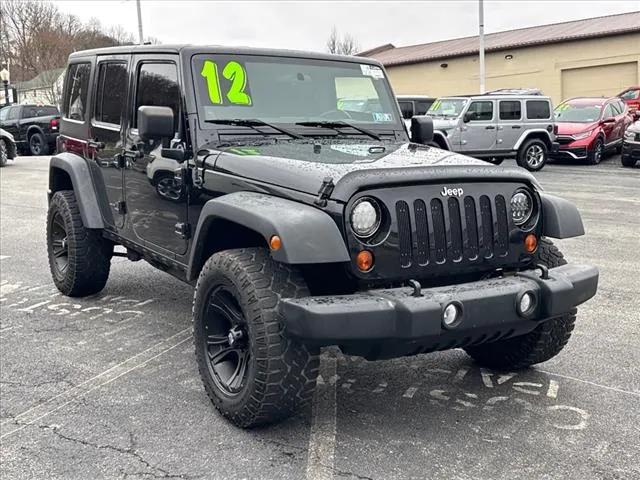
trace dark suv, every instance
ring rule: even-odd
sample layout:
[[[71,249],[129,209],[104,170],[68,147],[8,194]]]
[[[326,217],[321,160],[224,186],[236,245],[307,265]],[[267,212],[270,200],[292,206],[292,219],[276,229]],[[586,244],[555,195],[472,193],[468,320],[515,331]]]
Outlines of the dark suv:
[[[193,317],[196,357],[206,392],[221,413],[242,428],[280,420],[313,397],[321,346],[337,345],[343,352],[373,360],[461,347],[482,365],[507,369],[524,368],[557,355],[569,339],[576,317],[576,306],[596,295],[598,272],[595,266],[568,264],[549,238],[567,238],[584,234],[580,215],[571,203],[543,192],[536,180],[522,168],[506,169],[427,145],[433,138],[432,121],[424,116],[413,118],[411,141],[382,66],[372,59],[261,49],[162,45],[122,47],[72,53],[65,83],[60,147],[65,151],[51,158],[47,239],[50,269],[57,288],[69,297],[97,294],[106,284],[113,254],[144,261],[195,286]],[[162,195],[151,181],[148,169],[161,159],[180,194]],[[113,251],[116,244],[126,247],[127,253]]]

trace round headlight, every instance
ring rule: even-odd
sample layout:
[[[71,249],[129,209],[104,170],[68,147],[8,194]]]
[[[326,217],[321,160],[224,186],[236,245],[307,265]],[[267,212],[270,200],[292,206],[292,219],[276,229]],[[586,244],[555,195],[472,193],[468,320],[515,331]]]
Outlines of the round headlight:
[[[524,225],[532,216],[534,208],[534,202],[531,194],[524,190],[517,190],[511,198],[510,203],[512,219],[515,224],[519,226]]]
[[[359,237],[370,237],[377,231],[380,225],[380,210],[377,204],[373,199],[367,198],[362,198],[356,202],[352,209],[350,217],[351,227],[355,234]]]

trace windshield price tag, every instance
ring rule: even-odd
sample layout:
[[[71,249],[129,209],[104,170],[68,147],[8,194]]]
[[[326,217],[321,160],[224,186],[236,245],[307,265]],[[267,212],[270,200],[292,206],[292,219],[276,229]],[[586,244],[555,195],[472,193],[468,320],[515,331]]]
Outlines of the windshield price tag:
[[[384,76],[382,69],[376,66],[364,64],[361,64],[360,66],[363,75],[372,77],[376,79],[382,79]]]
[[[211,60],[205,60],[201,72],[201,76],[204,77],[210,102],[214,105],[222,105],[229,104],[237,106],[252,106],[252,100],[248,92],[247,75],[243,66],[238,61],[230,61],[221,68],[222,75],[220,75],[218,64]]]

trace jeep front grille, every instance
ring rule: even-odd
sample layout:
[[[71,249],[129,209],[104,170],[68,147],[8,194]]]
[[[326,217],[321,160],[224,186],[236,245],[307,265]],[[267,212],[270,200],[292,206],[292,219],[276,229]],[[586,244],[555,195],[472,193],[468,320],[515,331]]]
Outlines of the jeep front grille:
[[[502,257],[508,254],[509,243],[507,210],[505,196],[499,195],[491,198],[485,194],[479,197],[467,196],[460,199],[453,197],[447,199],[435,198],[428,200],[416,199],[411,208],[405,200],[397,201],[396,209],[399,243],[400,263],[403,268],[410,267],[414,262],[421,266],[426,266],[432,263],[441,264],[447,262],[459,263],[465,260],[475,261],[480,257],[489,259],[496,255]],[[409,211],[413,207],[413,221]]]

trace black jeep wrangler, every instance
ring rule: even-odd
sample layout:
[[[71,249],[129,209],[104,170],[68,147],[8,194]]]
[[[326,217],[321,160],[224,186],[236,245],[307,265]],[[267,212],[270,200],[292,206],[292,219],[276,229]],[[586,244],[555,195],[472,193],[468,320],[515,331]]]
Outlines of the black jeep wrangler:
[[[493,368],[522,369],[557,355],[571,336],[578,306],[596,294],[598,270],[593,266],[568,264],[548,238],[567,238],[584,234],[580,215],[573,205],[544,191],[524,168],[503,168],[430,146],[434,128],[428,118],[413,118],[410,139],[382,66],[371,59],[259,49],[162,45],[111,48],[73,53],[69,59],[61,122],[60,153],[51,158],[47,234],[50,267],[56,287],[67,296],[86,296],[99,292],[107,282],[113,254],[147,262],[195,286],[193,317],[196,357],[207,394],[221,413],[241,428],[280,420],[311,399],[318,370],[320,346],[336,345],[345,353],[375,360],[462,347],[479,363]],[[161,172],[164,188],[157,188]]]

